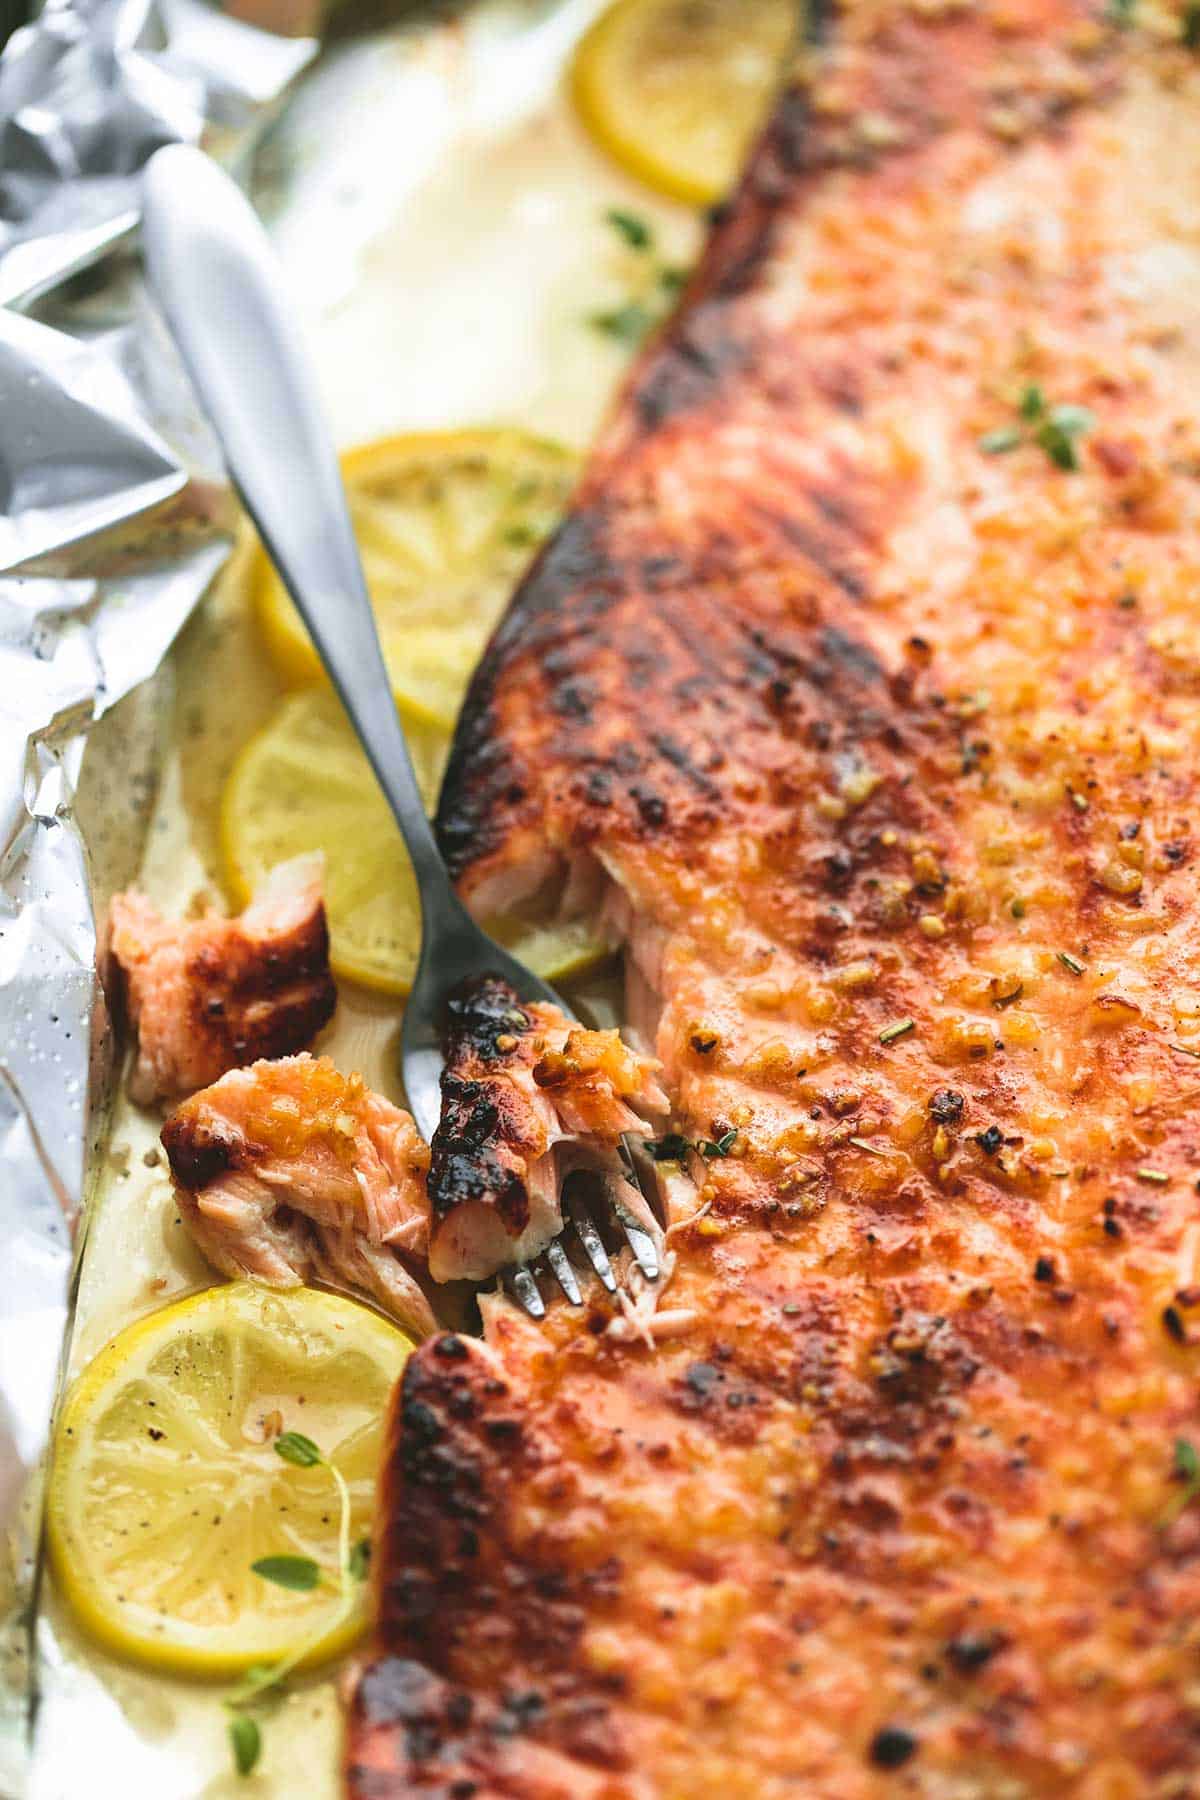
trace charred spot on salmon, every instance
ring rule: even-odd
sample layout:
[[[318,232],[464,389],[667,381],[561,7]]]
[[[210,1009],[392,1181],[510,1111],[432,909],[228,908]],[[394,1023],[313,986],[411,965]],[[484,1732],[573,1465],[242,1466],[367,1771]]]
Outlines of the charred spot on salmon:
[[[1006,1644],[1004,1634],[997,1632],[982,1633],[967,1633],[950,1640],[946,1646],[946,1659],[957,1672],[966,1676],[975,1674],[988,1665]]]
[[[428,1188],[433,1213],[441,1218],[466,1201],[484,1201],[496,1207],[516,1232],[523,1228],[529,1217],[528,1195],[517,1170],[502,1159],[511,1135],[520,1144],[518,1130],[507,1134],[502,1111],[488,1086],[479,1081],[463,1081],[448,1068],[442,1076],[442,1116],[432,1144]]]
[[[918,1741],[913,1733],[899,1726],[889,1725],[879,1730],[872,1739],[869,1751],[870,1760],[878,1767],[889,1770],[901,1767],[915,1755],[918,1748]]]
[[[485,1062],[499,1061],[516,1049],[516,1038],[529,1029],[530,1020],[514,990],[499,978],[486,977],[464,985],[447,1000],[444,1047],[457,1055],[472,1054]]]
[[[932,1096],[929,1102],[929,1111],[932,1118],[941,1125],[956,1125],[961,1122],[965,1107],[965,1098],[960,1092],[950,1089],[939,1089]]]

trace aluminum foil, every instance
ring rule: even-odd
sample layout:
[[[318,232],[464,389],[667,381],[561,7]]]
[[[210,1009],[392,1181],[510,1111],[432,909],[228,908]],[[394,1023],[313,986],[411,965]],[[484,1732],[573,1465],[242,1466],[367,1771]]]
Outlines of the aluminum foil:
[[[23,1786],[28,1685],[22,1632],[36,1563],[37,1505],[29,1490],[43,1451],[63,1349],[90,1139],[104,1126],[107,1033],[97,973],[91,868],[72,809],[87,733],[151,674],[231,549],[233,510],[219,467],[161,331],[128,266],[108,265],[87,299],[50,291],[127,240],[136,228],[138,174],[147,156],[167,141],[203,142],[227,159],[238,155],[315,48],[312,41],[279,39],[187,0],[52,0],[38,21],[14,35],[0,60],[0,1113],[0,1518],[8,1528],[13,1559],[0,1595],[7,1617],[4,1705],[0,1712],[0,1793],[15,1796]]]
[[[170,142],[203,143],[217,154],[234,155],[315,50],[310,39],[281,39],[218,13],[202,0],[50,0],[37,21],[14,35],[0,60],[0,305],[27,304],[132,235],[137,223],[137,182],[141,168],[154,150]]]

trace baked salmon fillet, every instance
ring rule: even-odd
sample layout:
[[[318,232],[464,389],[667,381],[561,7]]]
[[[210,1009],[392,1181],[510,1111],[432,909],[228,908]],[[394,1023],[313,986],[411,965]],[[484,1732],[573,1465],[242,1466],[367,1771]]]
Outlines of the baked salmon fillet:
[[[625,950],[633,1039],[658,1057],[684,1182],[668,1192],[673,1274],[644,1330],[626,1331],[601,1295],[538,1326],[491,1300],[483,1340],[437,1336],[411,1358],[397,1403],[381,1502],[377,1638],[352,1699],[345,1781],[356,1800],[428,1795],[525,1800],[866,1800],[899,1793],[949,1800],[1200,1795],[1200,1117],[1200,914],[1195,865],[1200,738],[1200,75],[1196,9],[1051,0],[857,0],[829,20],[802,87],[786,92],[673,323],[642,358],[562,529],[526,580],[491,644],[462,718],[440,812],[441,840],[472,905],[599,869]]]

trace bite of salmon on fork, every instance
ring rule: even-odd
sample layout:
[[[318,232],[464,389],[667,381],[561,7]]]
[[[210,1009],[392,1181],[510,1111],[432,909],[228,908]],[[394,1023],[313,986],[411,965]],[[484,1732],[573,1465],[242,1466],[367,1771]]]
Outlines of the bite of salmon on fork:
[[[141,1103],[172,1099],[206,1086],[230,1069],[267,1057],[284,1056],[306,1048],[334,1013],[337,995],[329,964],[329,942],[322,893],[322,858],[306,855],[274,868],[239,917],[212,916],[175,922],[165,919],[147,898],[133,890],[115,896],[109,911],[109,947],[120,977],[136,1047],[129,1083],[131,1095]]]
[[[438,1281],[462,1277],[480,1281],[513,1264],[525,1265],[554,1245],[556,1271],[570,1297],[580,1294],[558,1239],[564,1224],[564,1190],[570,1177],[585,1173],[604,1188],[610,1207],[661,1248],[664,1232],[639,1187],[630,1182],[623,1138],[653,1135],[652,1118],[665,1116],[668,1103],[655,1078],[656,1064],[627,1047],[615,1031],[589,1031],[544,1002],[523,1004],[505,981],[489,979],[471,984],[449,1000],[441,1122],[433,1139],[429,1187],[431,1206],[430,1269]],[[583,1249],[594,1257],[595,1228],[589,1211],[582,1206],[578,1215]]]
[[[554,1305],[541,1325],[487,1302],[484,1340],[439,1336],[410,1358],[396,1403],[376,1553],[379,1630],[352,1701],[345,1779],[352,1800],[405,1800],[428,1793],[623,1800],[1133,1799],[1200,1793],[1200,1509],[1195,1474],[1200,1436],[1200,926],[1195,818],[1200,796],[1200,341],[1195,193],[1200,191],[1200,75],[1192,10],[1040,0],[856,0],[836,11],[726,208],[676,318],[642,357],[562,526],[499,625],[464,707],[439,813],[440,842],[471,905],[588,864],[609,883],[605,909],[624,941],[636,1043],[656,1058],[676,1140],[658,1149],[698,1187],[693,1215],[669,1227],[671,1333],[613,1332],[618,1309],[593,1289],[585,1313]]]
[[[329,1060],[303,1054],[232,1071],[173,1111],[161,1133],[182,1218],[204,1254],[224,1274],[288,1288],[316,1278],[366,1295],[419,1337],[435,1329],[432,1309],[416,1274],[424,1269],[428,1248],[428,1201],[425,1187],[430,1153],[408,1114],[366,1088],[360,1077],[342,1075]]]

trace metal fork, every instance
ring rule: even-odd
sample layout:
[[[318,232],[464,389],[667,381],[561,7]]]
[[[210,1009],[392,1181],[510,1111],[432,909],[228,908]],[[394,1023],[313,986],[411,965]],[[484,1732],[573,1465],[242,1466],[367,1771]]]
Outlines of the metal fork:
[[[318,650],[397,821],[411,857],[421,900],[422,940],[417,975],[404,1012],[401,1067],[410,1108],[423,1137],[432,1139],[441,1111],[442,1023],[447,996],[472,977],[499,976],[526,1002],[547,1001],[575,1018],[560,996],[488,936],[471,918],[452,886],[422,802],[385,668],[337,461],[311,379],[303,343],[282,298],[282,278],[266,234],[242,192],[205,154],[182,145],[161,149],[148,164],[144,180],[142,237],[148,279],[222,447],[229,473]],[[596,1221],[580,1200],[565,1195],[563,1205],[591,1267],[608,1290],[615,1293],[617,1280]],[[613,1209],[641,1272],[653,1282],[660,1272],[655,1241],[615,1203]],[[562,1232],[545,1250],[546,1265],[572,1305],[583,1301]],[[516,1264],[510,1277],[517,1297],[531,1316],[544,1316],[544,1301],[532,1268]],[[628,1146],[622,1146],[628,1181],[639,1186]]]

